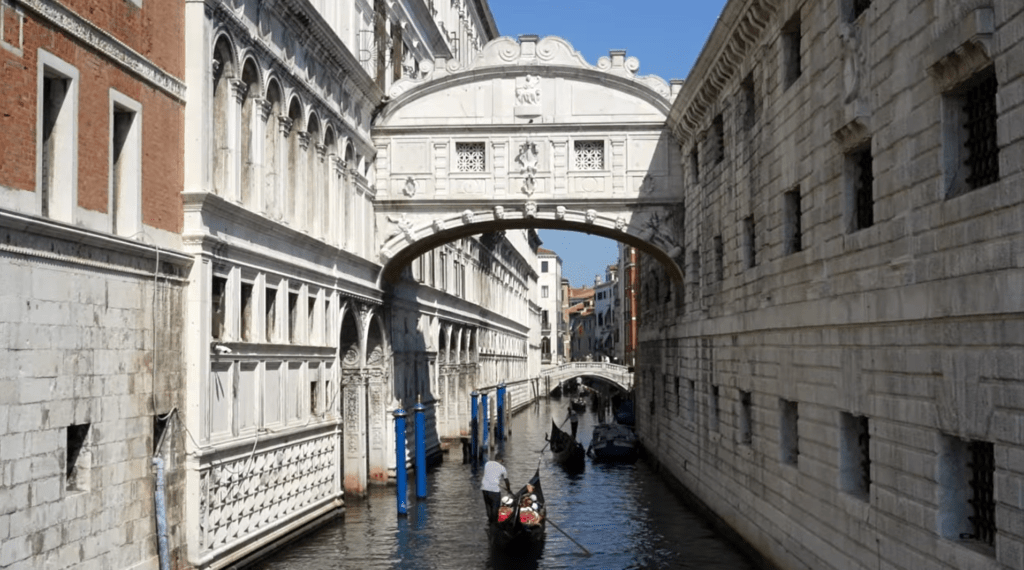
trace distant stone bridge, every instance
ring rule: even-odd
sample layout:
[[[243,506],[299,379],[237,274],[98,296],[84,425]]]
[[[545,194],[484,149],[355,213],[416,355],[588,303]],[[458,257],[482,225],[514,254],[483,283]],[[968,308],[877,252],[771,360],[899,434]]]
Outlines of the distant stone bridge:
[[[590,376],[600,378],[627,392],[633,389],[633,374],[626,366],[605,362],[571,362],[541,370],[541,374],[546,385],[553,389],[564,381],[583,376]]]

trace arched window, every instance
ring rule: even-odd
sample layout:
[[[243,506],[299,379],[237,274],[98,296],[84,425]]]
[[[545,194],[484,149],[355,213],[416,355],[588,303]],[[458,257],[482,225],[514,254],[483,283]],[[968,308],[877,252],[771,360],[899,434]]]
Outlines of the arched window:
[[[245,92],[241,112],[241,138],[240,142],[241,152],[241,200],[244,205],[251,208],[254,206],[255,186],[258,176],[254,150],[255,146],[254,136],[255,132],[254,126],[258,116],[255,109],[256,101],[259,91],[259,81],[257,69],[253,59],[248,59],[243,67],[242,76]]]
[[[230,116],[234,98],[231,86],[231,82],[235,75],[233,51],[228,39],[221,37],[214,46],[213,69],[213,142],[213,191],[220,196],[229,196],[230,165],[231,159],[230,137],[231,121]]]
[[[300,170],[302,166],[301,156],[302,150],[300,142],[300,131],[302,131],[301,117],[301,109],[297,98],[293,98],[289,106],[288,117],[291,123],[286,145],[287,153],[285,163],[287,171],[287,183],[285,195],[285,200],[287,211],[287,220],[297,226],[298,218],[298,198],[300,183]]]
[[[265,128],[264,151],[263,188],[264,207],[266,215],[276,220],[281,220],[283,216],[280,189],[281,133],[282,124],[280,120],[282,109],[282,99],[281,90],[277,82],[273,81],[269,85],[266,98],[270,107]]]

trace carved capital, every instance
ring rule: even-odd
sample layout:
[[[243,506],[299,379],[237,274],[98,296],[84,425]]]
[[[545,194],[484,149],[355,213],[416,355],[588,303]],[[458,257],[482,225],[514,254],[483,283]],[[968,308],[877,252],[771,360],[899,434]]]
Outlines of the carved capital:
[[[311,134],[307,131],[300,131],[297,133],[300,149],[307,150],[309,146],[311,139]]]
[[[282,115],[278,117],[278,125],[279,131],[283,137],[287,138],[290,135],[294,122],[290,117]]]
[[[249,85],[243,81],[237,80],[231,80],[230,85],[236,101],[240,104],[243,104],[248,95],[249,89]]]
[[[273,109],[273,104],[270,100],[263,98],[254,98],[253,103],[254,103],[254,107],[261,121],[266,122],[268,121]]]

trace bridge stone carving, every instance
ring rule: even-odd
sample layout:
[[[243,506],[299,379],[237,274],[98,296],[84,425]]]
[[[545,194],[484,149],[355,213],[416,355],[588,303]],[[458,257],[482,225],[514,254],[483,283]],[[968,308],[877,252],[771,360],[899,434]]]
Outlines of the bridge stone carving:
[[[627,392],[632,391],[634,375],[627,366],[604,362],[571,362],[545,369],[541,372],[546,384],[553,389],[562,382],[578,377],[588,376],[600,378]]]
[[[639,61],[615,50],[592,66],[562,38],[521,36],[518,41],[504,36],[489,43],[468,69],[455,62],[436,61],[421,78],[400,80],[391,88],[389,101],[374,122],[376,188],[375,213],[385,279],[393,281],[404,266],[428,249],[462,236],[525,227],[576,230],[627,242],[660,259],[673,279],[681,281],[682,248],[676,240],[682,220],[680,151],[665,125],[675,87],[655,76],[638,76]]]

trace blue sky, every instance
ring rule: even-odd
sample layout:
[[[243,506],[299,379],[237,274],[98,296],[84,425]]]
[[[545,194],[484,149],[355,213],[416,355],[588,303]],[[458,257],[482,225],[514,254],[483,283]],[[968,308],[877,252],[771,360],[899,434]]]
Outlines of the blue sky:
[[[501,35],[513,37],[526,34],[542,36],[555,35],[567,40],[592,64],[613,49],[625,49],[628,56],[638,57],[640,64],[639,75],[657,75],[665,79],[685,79],[725,5],[725,0],[631,0],[627,2],[606,0],[488,0]],[[569,279],[572,286],[593,285],[594,275],[604,275],[605,267],[617,259],[617,245],[613,241],[583,233],[540,230],[543,247],[556,252],[563,261],[563,276]]]

